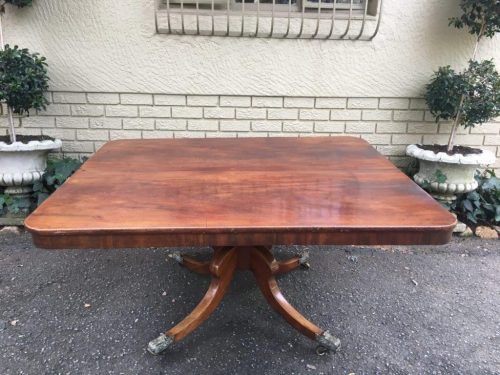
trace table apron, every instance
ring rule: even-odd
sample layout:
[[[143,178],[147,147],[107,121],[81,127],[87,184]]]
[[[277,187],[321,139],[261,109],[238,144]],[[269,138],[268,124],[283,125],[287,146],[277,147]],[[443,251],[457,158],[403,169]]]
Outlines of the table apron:
[[[53,249],[72,248],[131,248],[201,246],[252,246],[275,245],[416,245],[438,245],[450,242],[452,230],[432,230],[428,228],[410,229],[383,229],[379,230],[343,230],[282,232],[278,231],[249,231],[222,233],[190,233],[164,232],[96,232],[66,233],[62,232],[50,233],[42,233],[32,232],[35,245],[41,248]]]

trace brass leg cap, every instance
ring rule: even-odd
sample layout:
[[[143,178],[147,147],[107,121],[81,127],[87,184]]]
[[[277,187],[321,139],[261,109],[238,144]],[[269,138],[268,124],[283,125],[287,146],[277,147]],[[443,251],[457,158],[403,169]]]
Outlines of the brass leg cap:
[[[331,335],[329,331],[325,331],[318,335],[317,334],[316,340],[320,346],[324,347],[326,349],[335,353],[336,352],[340,349],[341,345],[340,339],[332,335]]]
[[[170,346],[174,341],[174,339],[162,333],[162,334],[153,340],[148,343],[148,345],[147,349],[151,354],[156,355],[160,354],[162,352]]]
[[[181,254],[178,252],[174,252],[170,254],[167,256],[180,264],[184,263],[183,262],[183,259]]]

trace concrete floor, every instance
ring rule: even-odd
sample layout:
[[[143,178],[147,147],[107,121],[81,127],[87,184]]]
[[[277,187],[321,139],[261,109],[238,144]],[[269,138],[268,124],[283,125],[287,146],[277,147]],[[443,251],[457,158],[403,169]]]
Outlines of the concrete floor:
[[[189,272],[166,258],[171,249],[83,250],[46,251],[33,248],[28,234],[0,234],[0,374],[373,374],[500,374],[500,242],[474,239],[455,239],[451,244],[440,247],[390,247],[385,249],[352,247],[310,247],[312,269],[295,271],[280,278],[280,286],[291,303],[317,324],[328,329],[343,341],[340,353],[316,356],[314,343],[301,336],[272,311],[258,291],[250,274],[242,272],[236,276],[231,290],[214,314],[201,328],[160,356],[152,356],[145,350],[147,342],[185,316],[203,295],[208,284],[207,278]],[[291,256],[304,248],[289,247],[276,249],[277,257]],[[206,258],[208,249],[183,249]]]

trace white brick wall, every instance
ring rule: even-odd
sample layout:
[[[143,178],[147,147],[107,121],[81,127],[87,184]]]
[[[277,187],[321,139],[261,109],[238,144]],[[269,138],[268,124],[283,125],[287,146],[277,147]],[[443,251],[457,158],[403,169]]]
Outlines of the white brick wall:
[[[63,153],[74,157],[89,156],[109,140],[129,138],[181,138],[300,136],[335,136],[344,134],[364,138],[399,166],[404,165],[408,160],[404,155],[406,145],[412,143],[446,143],[451,124],[446,121],[438,125],[425,107],[425,101],[421,98],[371,98],[279,97],[170,95],[142,93],[107,93],[51,92],[46,96],[51,102],[46,111],[34,113],[29,117],[16,118],[19,134],[44,134],[63,139]],[[460,129],[456,142],[471,146],[482,146],[493,151],[500,158],[500,118],[475,129]],[[5,125],[0,132],[5,135]],[[495,167],[500,169],[500,161]]]

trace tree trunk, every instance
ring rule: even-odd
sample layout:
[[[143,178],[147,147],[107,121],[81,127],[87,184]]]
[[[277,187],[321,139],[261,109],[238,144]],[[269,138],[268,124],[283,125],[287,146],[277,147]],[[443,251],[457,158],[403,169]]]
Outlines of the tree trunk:
[[[9,133],[11,142],[12,143],[16,142],[16,134],[15,130],[13,117],[12,110],[9,105],[8,108],[8,119],[10,131]]]
[[[447,150],[450,153],[453,149],[453,145],[456,132],[460,123],[460,119],[463,106],[465,98],[465,94],[462,94],[456,116],[454,120],[450,136],[448,141]]]
[[[453,149],[453,144],[456,132],[460,123],[460,119],[462,114],[463,106],[465,100],[465,96],[466,95],[462,94],[460,100],[456,115],[454,119],[453,125],[450,136],[448,141],[447,150],[450,153]],[[486,26],[486,22],[483,18],[481,28],[477,38],[475,44],[471,60],[475,60],[478,51],[479,43],[482,37]]]

